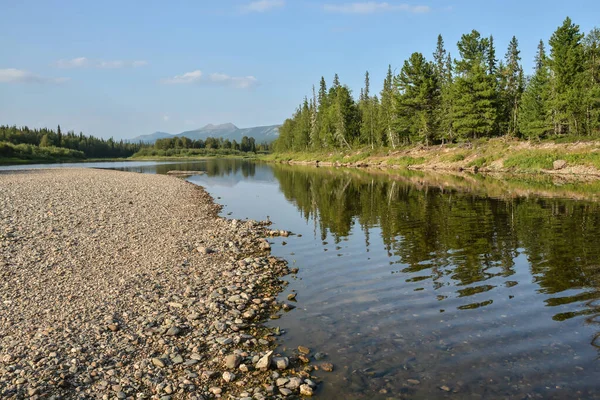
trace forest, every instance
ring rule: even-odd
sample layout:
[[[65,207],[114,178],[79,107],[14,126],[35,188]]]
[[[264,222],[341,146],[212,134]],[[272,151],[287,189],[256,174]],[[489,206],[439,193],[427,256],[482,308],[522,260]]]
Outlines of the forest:
[[[493,36],[485,37],[475,30],[463,35],[457,44],[458,58],[453,58],[440,34],[431,59],[416,51],[405,62],[397,75],[389,65],[380,95],[372,93],[369,72],[365,74],[364,84],[357,101],[347,85],[342,85],[337,73],[330,88],[322,76],[318,89],[312,88],[312,97],[307,97],[280,129],[280,136],[272,146],[276,152],[308,152],[326,149],[352,150],[358,148],[395,148],[408,145],[425,145],[468,142],[477,139],[503,137],[515,139],[536,140],[560,137],[587,138],[600,136],[600,29],[595,28],[586,35],[567,17],[548,40],[549,52],[543,40],[539,41],[533,74],[527,75],[523,71],[518,40],[513,36],[502,60],[497,57]]]
[[[76,134],[72,131],[63,133],[59,125],[56,130],[44,128],[40,129],[31,129],[27,127],[5,126],[0,124],[0,157],[34,160],[72,158],[78,159],[91,158],[121,158],[131,156],[143,146],[138,143],[131,143],[109,139],[97,138],[93,136],[87,136],[82,133]]]
[[[40,129],[31,129],[27,127],[5,126],[0,124],[0,158],[10,161],[24,160],[35,161],[59,161],[96,158],[158,157],[166,156],[183,157],[188,157],[212,155],[233,155],[251,152],[267,151],[270,147],[266,144],[256,144],[254,138],[243,136],[241,143],[232,142],[227,139],[209,137],[205,140],[192,140],[185,137],[180,137],[157,140],[154,145],[98,138],[81,133],[77,134],[71,131],[63,133],[59,125],[56,130],[44,128]]]
[[[231,141],[228,139],[208,137],[204,140],[201,139],[193,140],[186,137],[178,137],[159,139],[152,145],[141,149],[134,157],[187,157],[211,155],[234,155],[244,153],[249,153],[264,152],[269,150],[269,144],[261,144],[257,145],[253,137],[244,136],[239,144],[236,140]]]

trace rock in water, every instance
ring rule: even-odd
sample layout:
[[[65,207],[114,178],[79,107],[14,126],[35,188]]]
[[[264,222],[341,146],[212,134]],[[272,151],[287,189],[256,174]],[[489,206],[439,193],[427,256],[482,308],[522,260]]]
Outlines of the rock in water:
[[[313,394],[313,390],[309,385],[305,384],[304,384],[300,386],[300,394],[304,396],[312,396]]]
[[[327,372],[332,372],[334,368],[333,364],[329,363],[322,363],[320,366],[322,370],[326,371]]]
[[[289,359],[286,357],[275,357],[272,359],[272,363],[276,366],[277,369],[282,370],[286,370],[289,365]]]

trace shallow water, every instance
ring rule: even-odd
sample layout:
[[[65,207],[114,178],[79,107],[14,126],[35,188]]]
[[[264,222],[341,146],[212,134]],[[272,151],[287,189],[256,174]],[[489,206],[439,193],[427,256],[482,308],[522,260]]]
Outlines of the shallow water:
[[[224,208],[222,213],[230,218],[272,219],[275,228],[293,231],[297,236],[273,239],[273,253],[301,269],[297,278],[289,277],[290,284],[281,297],[297,290],[297,308],[269,324],[287,331],[281,338],[281,350],[291,352],[299,344],[327,354],[327,360],[336,366],[334,373],[316,373],[325,379],[319,390],[323,398],[339,399],[436,398],[600,398],[598,379],[600,371],[600,203],[564,198],[568,194],[583,198],[595,198],[595,185],[556,184],[546,180],[531,182],[506,182],[483,177],[450,177],[409,173],[392,176],[373,175],[360,171],[258,164],[239,160],[211,160],[193,163],[125,165],[108,163],[101,166],[147,173],[165,173],[171,169],[207,171],[187,179],[206,188]]]

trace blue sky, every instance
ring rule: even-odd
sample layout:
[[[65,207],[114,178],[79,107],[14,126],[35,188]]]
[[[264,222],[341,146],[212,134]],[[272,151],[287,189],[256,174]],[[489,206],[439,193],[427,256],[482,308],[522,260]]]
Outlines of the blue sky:
[[[0,0],[2,27],[0,34],[0,124],[15,124],[36,127],[61,125],[63,129],[106,137],[127,138],[160,130],[175,133],[213,123],[231,122],[241,127],[276,124],[288,117],[323,74],[329,84],[335,72],[355,93],[359,93],[365,71],[370,70],[373,88],[380,91],[388,63],[397,71],[412,52],[419,51],[431,57],[438,33],[443,35],[448,50],[457,57],[456,44],[462,34],[476,28],[484,35],[494,34],[498,56],[502,57],[512,34],[518,37],[526,72],[530,72],[537,43],[541,38],[546,41],[567,15],[586,32],[600,23],[600,2],[596,0],[563,1],[495,0],[417,0],[411,3],[392,1],[289,0],[103,1]]]

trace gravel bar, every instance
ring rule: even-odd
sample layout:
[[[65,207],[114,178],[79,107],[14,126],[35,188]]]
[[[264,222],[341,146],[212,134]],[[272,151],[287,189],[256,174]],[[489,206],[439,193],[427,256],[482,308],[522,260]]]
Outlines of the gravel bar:
[[[254,399],[289,398],[312,395],[317,383],[303,354],[276,355],[278,330],[266,328],[262,322],[294,307],[275,300],[285,284],[281,277],[290,273],[285,262],[269,255],[270,246],[265,237],[274,235],[267,222],[228,220],[217,216],[220,208],[202,188],[174,177],[92,169],[59,169],[0,173],[0,397],[11,399]]]

